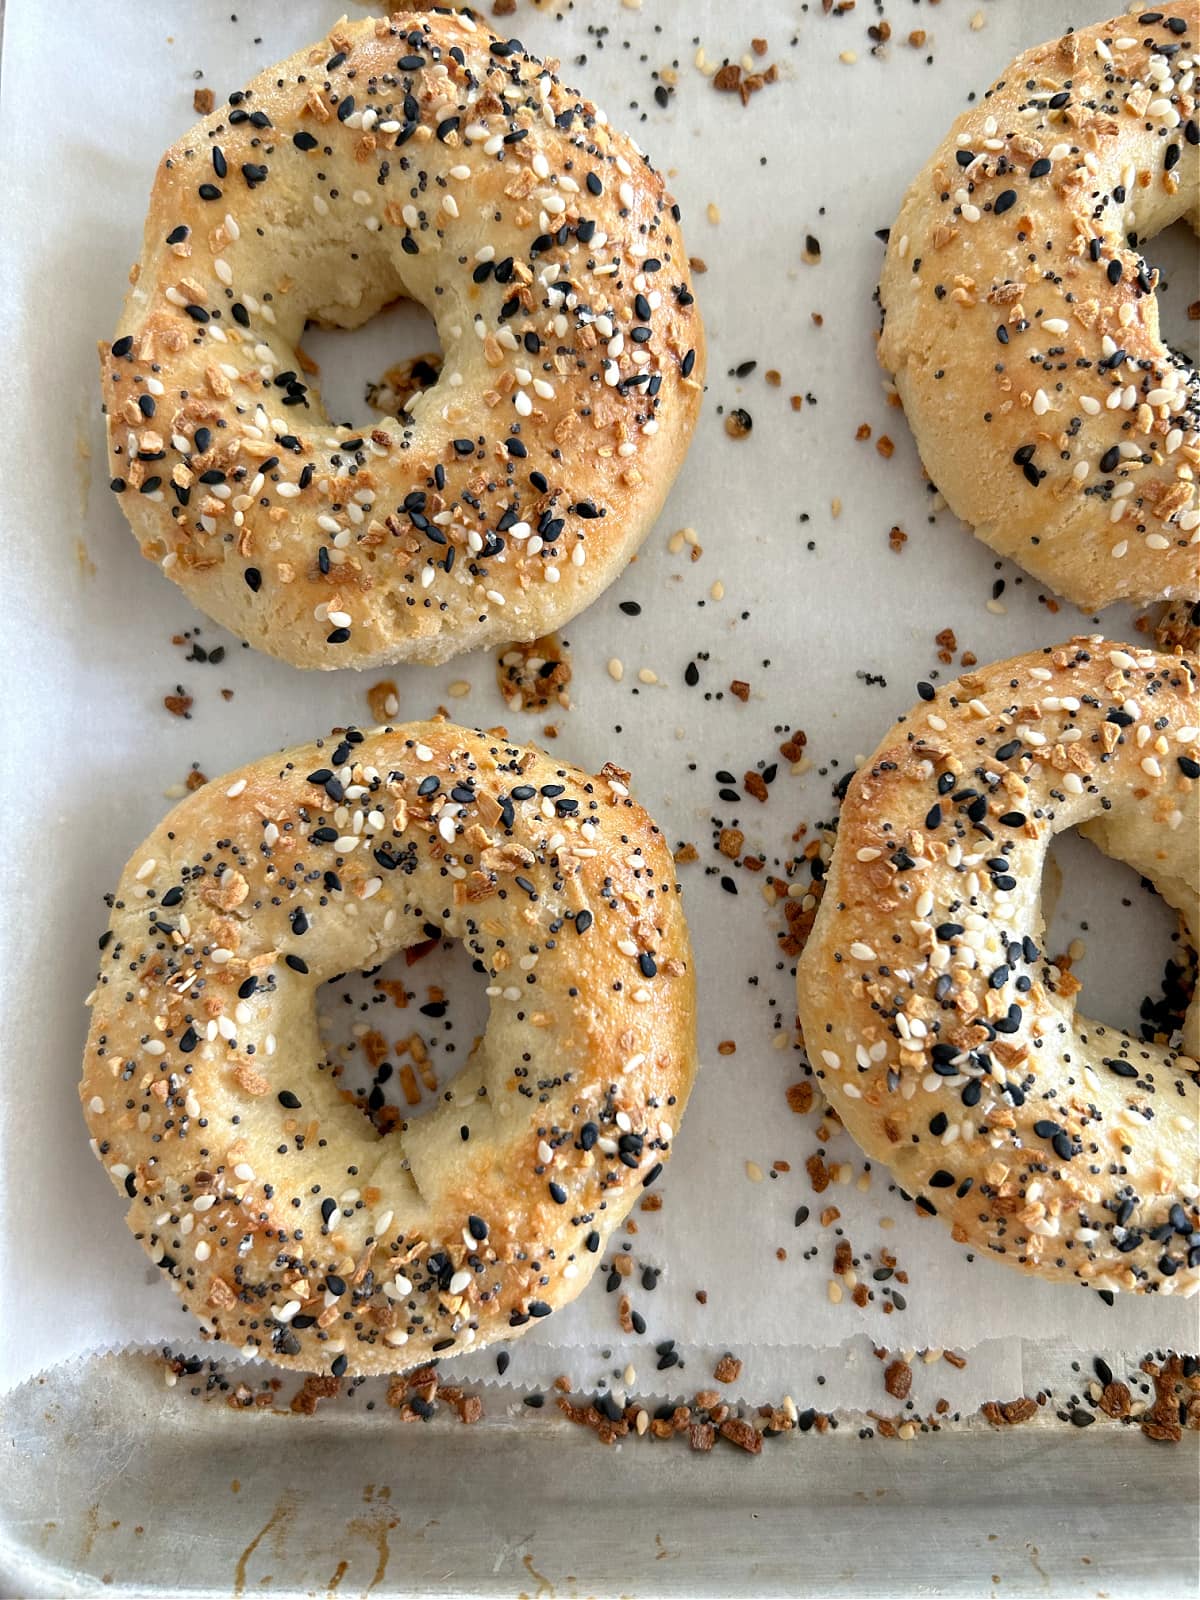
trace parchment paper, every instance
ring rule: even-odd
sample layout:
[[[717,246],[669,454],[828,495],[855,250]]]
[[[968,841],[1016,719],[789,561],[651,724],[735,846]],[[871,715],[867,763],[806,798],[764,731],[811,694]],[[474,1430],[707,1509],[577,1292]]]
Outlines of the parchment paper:
[[[905,6],[890,44],[872,54],[872,6],[840,17],[777,0],[746,6],[579,0],[565,18],[523,3],[506,26],[627,125],[670,176],[681,205],[710,341],[710,382],[698,436],[658,526],[624,579],[565,631],[573,649],[572,709],[526,716],[503,705],[490,656],[395,673],[401,717],[448,707],[457,718],[547,742],[591,771],[615,758],[674,843],[694,842],[700,859],[681,868],[700,973],[701,1074],[655,1214],[637,1213],[628,1291],[647,1333],[623,1337],[603,1270],[582,1300],[515,1346],[512,1376],[537,1384],[566,1369],[582,1384],[633,1362],[642,1389],[701,1386],[724,1349],[746,1358],[740,1393],[835,1406],[880,1400],[875,1346],[969,1350],[966,1373],[940,1369],[963,1404],[1014,1392],[1044,1344],[1111,1350],[1196,1345],[1196,1303],[1099,1299],[976,1261],[903,1203],[879,1169],[862,1192],[863,1160],[844,1136],[819,1144],[818,1117],[791,1114],[783,1090],[804,1075],[793,1041],[793,978],[758,876],[716,854],[714,827],[735,824],[771,872],[796,852],[795,829],[832,816],[832,786],[913,700],[915,680],[941,672],[934,635],[947,628],[982,661],[1065,637],[1088,622],[972,540],[925,484],[902,414],[888,406],[873,353],[879,229],[891,221],[904,188],[972,88],[982,89],[1019,47],[1104,10],[1093,1]],[[383,674],[302,674],[250,652],[203,618],[140,555],[107,488],[94,345],[113,329],[158,153],[193,121],[193,89],[228,92],[337,21],[339,7],[316,0],[110,5],[54,12],[52,60],[46,56],[50,11],[38,0],[8,0],[3,57],[3,449],[5,805],[3,979],[5,1061],[0,1079],[0,1281],[5,1284],[0,1389],[90,1350],[163,1342],[195,1350],[195,1328],[129,1237],[107,1178],[89,1153],[75,1090],[106,890],[195,764],[209,776],[347,721],[371,722],[364,691]],[[1067,882],[1054,949],[1090,925],[1079,975],[1104,1017],[1131,1025],[1168,952],[1169,918],[1132,877],[1081,845],[1063,852]],[[349,406],[398,354],[381,334],[312,343]],[[780,75],[748,100],[715,89],[694,58],[741,60],[755,36]],[[827,1297],[840,1228],[876,1298],[864,1309]],[[819,1148],[853,1178],[815,1196],[804,1163]],[[907,1308],[886,1313],[876,1268],[893,1251]],[[764,805],[745,795],[741,774],[768,761],[780,767]],[[201,646],[226,648],[221,664],[193,662],[171,636],[198,629]],[[807,734],[807,770],[794,774],[777,747],[797,727]],[[753,418],[747,438],[728,438],[723,415],[740,406]],[[658,1374],[656,1344],[671,1337],[685,1365]],[[1173,305],[1187,303],[1195,260],[1185,252]],[[186,721],[163,709],[178,684],[194,701]],[[742,800],[720,801],[718,771],[734,774]],[[459,1369],[464,1376],[495,1373],[486,1353]],[[1119,637],[1131,620],[1117,611],[1103,625]]]

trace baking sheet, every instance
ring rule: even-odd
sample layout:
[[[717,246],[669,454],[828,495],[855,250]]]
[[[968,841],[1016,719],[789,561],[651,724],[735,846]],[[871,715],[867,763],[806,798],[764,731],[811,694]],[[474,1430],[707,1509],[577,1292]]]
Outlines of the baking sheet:
[[[622,580],[565,631],[573,652],[572,708],[527,716],[504,706],[489,655],[385,674],[303,675],[248,651],[198,614],[139,554],[107,489],[93,346],[113,328],[158,152],[193,120],[192,91],[211,85],[218,98],[337,21],[337,6],[209,3],[81,9],[56,35],[53,93],[46,92],[44,6],[8,0],[0,132],[7,153],[8,211],[0,247],[9,357],[0,373],[8,577],[2,596],[8,846],[1,866],[9,910],[0,928],[7,1069],[0,1083],[0,1274],[21,1290],[0,1345],[0,1389],[89,1351],[162,1343],[195,1349],[194,1326],[128,1237],[107,1179],[88,1153],[75,1091],[105,891],[195,765],[209,776],[347,721],[370,722],[366,689],[392,676],[402,718],[448,707],[457,718],[544,742],[593,771],[609,758],[633,769],[636,792],[676,843],[694,843],[699,859],[680,868],[700,973],[701,1076],[655,1214],[635,1213],[634,1274],[606,1295],[602,1273],[584,1298],[515,1346],[512,1376],[534,1387],[567,1370],[581,1385],[634,1366],[641,1392],[701,1385],[725,1348],[745,1359],[740,1395],[854,1405],[882,1397],[872,1348],[968,1350],[960,1404],[1018,1392],[1042,1345],[1117,1350],[1196,1346],[1196,1303],[1099,1299],[977,1262],[907,1207],[843,1136],[818,1139],[819,1115],[793,1116],[783,1094],[804,1072],[793,1038],[793,966],[777,947],[783,917],[762,898],[764,876],[733,866],[713,848],[717,828],[736,825],[774,873],[833,811],[832,788],[912,699],[916,679],[949,675],[934,638],[946,628],[982,661],[1059,639],[1090,623],[968,537],[925,484],[901,414],[888,405],[873,352],[878,241],[908,181],[958,108],[1025,44],[1105,10],[1086,1],[908,6],[890,44],[873,54],[866,7],[842,17],[771,0],[742,13],[714,3],[579,3],[565,15],[523,4],[507,26],[625,123],[672,178],[690,251],[708,265],[697,286],[710,338],[709,388],[695,443],[658,526]],[[1131,876],[1081,844],[1068,850],[1055,950],[1088,925],[1079,973],[1104,1018],[1130,1023],[1170,948],[1168,918]],[[313,342],[337,398],[354,399],[402,350],[372,334]],[[780,74],[744,105],[695,66],[751,53],[755,35]],[[828,1298],[839,1228],[876,1296],[865,1308]],[[851,1179],[815,1196],[805,1162],[819,1149]],[[1187,301],[1195,261],[1168,239],[1156,259],[1184,262],[1167,314]],[[897,1310],[873,1277],[887,1249],[907,1276]],[[623,1338],[615,1314],[622,1289],[648,1323],[645,1337]],[[777,763],[766,804],[748,797],[741,774]],[[793,773],[778,747],[795,728],[807,734],[805,770]],[[738,406],[753,418],[748,437],[729,438],[724,416]],[[657,1344],[671,1337],[685,1365],[659,1373]],[[488,1354],[455,1365],[462,1377],[494,1374]],[[186,659],[196,642],[226,649],[220,664]],[[186,720],[163,708],[179,688],[193,700]],[[1103,622],[1118,637],[1131,620],[1116,608]],[[723,771],[743,798],[722,802]]]
[[[947,1596],[1191,1597],[1197,1587],[1196,1437],[1177,1449],[1151,1450],[1136,1430],[991,1430],[984,1421],[906,1447],[860,1440],[857,1428],[790,1437],[754,1461],[727,1447],[699,1456],[677,1443],[605,1450],[550,1411],[523,1413],[519,1426],[491,1416],[474,1429],[436,1421],[427,1428],[400,1428],[393,1413],[322,1411],[314,1421],[238,1411],[163,1389],[154,1362],[133,1357],[90,1361],[77,1379],[61,1370],[47,1388],[27,1387],[6,1400],[0,1495],[9,1503],[13,1538],[0,1537],[0,1566],[11,1594],[46,1597],[180,1595],[199,1600],[245,1595],[369,1597],[556,1596],[812,1596],[815,1600]],[[1146,1537],[1112,1537],[1117,1504],[1122,1525],[1148,1529]]]

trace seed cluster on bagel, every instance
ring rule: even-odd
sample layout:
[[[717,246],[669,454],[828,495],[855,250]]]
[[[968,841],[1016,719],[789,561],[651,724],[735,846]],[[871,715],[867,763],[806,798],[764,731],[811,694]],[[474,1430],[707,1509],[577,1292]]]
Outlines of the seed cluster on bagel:
[[[643,152],[541,61],[462,12],[432,12],[340,23],[326,42],[292,56],[233,95],[166,152],[155,179],[142,250],[115,339],[100,350],[113,488],[144,550],[202,609],[259,648],[305,668],[363,667],[399,660],[438,662],[470,649],[551,633],[617,576],[653,523],[687,447],[703,391],[704,338],[675,204]],[[435,318],[444,353],[438,382],[408,399],[406,412],[359,429],[330,422],[299,344],[308,321],[353,328],[399,297],[420,301]]]
[[[1099,608],[1116,600],[1200,599],[1200,379],[1193,364],[1169,348],[1159,327],[1158,272],[1140,254],[1145,241],[1180,218],[1200,229],[1200,123],[1197,110],[1200,7],[1196,0],[1173,2],[1081,29],[1024,53],[958,120],[910,189],[890,233],[880,289],[884,320],[878,355],[893,377],[927,471],[956,513],[987,543],[1081,606]]]
[[[818,916],[798,969],[799,1012],[810,1063],[847,1128],[867,1153],[887,1164],[920,1210],[949,1224],[956,1239],[1011,1265],[1104,1290],[1192,1294],[1200,1284],[1200,999],[1194,996],[1181,1048],[1160,1046],[1075,1014],[1075,980],[1051,964],[1044,950],[1040,881],[1052,835],[1073,826],[1148,878],[1182,918],[1192,946],[1200,947],[1200,701],[1195,662],[1090,637],[981,668],[940,689],[924,684],[921,702],[889,732],[849,786]]]
[[[584,1288],[610,1235],[666,1162],[695,1072],[693,968],[671,855],[656,827],[628,795],[628,774],[610,765],[595,779],[505,737],[432,722],[338,736],[262,760],[208,784],[177,805],[131,858],[114,897],[92,1009],[81,1095],[94,1149],[125,1201],[131,1229],[211,1335],[284,1365],[342,1373],[388,1372],[516,1336]],[[488,977],[489,1024],[431,1113],[381,1137],[337,1083],[317,1027],[316,992],[321,982],[429,939],[459,938]]]

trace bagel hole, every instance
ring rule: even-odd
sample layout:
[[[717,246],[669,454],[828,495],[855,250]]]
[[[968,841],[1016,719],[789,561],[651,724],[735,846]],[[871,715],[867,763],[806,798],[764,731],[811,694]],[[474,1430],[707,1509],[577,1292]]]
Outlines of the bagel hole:
[[[1195,983],[1195,958],[1176,913],[1134,869],[1107,856],[1081,834],[1071,831],[1055,836],[1050,848],[1043,882],[1044,952],[1050,959],[1069,955],[1071,975],[1083,985],[1074,1002],[1081,1014],[1142,1039],[1167,1038],[1176,1040]]]
[[[431,1112],[470,1056],[473,1045],[487,1024],[486,976],[459,941],[433,938],[394,954],[379,967],[330,979],[318,990],[317,1005],[321,1039],[339,1089],[348,1093],[377,1131],[386,1135]]]
[[[1161,273],[1157,293],[1161,335],[1169,347],[1194,367],[1200,366],[1200,320],[1195,320],[1190,311],[1197,298],[1197,234],[1188,221],[1180,219],[1150,240],[1147,261]]]
[[[309,322],[303,337],[303,352],[320,367],[316,382],[324,410],[335,425],[368,427],[379,415],[397,416],[413,393],[431,387],[441,372],[442,352],[434,320],[424,307],[413,301],[400,298],[356,329],[346,329]]]

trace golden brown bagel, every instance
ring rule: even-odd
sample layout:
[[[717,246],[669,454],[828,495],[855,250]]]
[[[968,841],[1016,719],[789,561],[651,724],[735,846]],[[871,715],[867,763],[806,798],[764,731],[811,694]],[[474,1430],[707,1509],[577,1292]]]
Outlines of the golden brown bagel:
[[[213,782],[178,804],[128,862],[116,895],[93,1007],[81,1094],[94,1148],[128,1204],[127,1223],[210,1334],[284,1365],[336,1374],[386,1372],[513,1337],[584,1288],[609,1236],[665,1162],[695,1074],[692,958],[669,850],[613,766],[594,778],[504,738],[433,722],[336,737],[261,760]],[[487,968],[491,1018],[467,1063],[430,1114],[382,1139],[333,1082],[317,1027],[316,988],[337,973],[374,966],[425,938],[431,921]]]
[[[637,146],[516,41],[503,41],[464,13],[434,12],[339,23],[328,39],[270,69],[195,127],[162,158],[153,188],[142,251],[114,343],[100,348],[113,486],[143,548],[204,610],[257,647],[305,668],[365,667],[395,661],[441,662],[464,650],[541,636],[566,622],[617,576],[653,523],[686,450],[701,400],[705,344],[674,202]],[[399,420],[380,417],[361,430],[331,424],[297,350],[307,320],[354,328],[401,296],[422,303],[435,319],[445,358],[440,378]]]
[[[1155,271],[1140,256],[1138,246],[1181,217],[1200,227],[1200,158],[1195,59],[1200,49],[1200,4],[1178,0],[1073,32],[1025,53],[962,115],[910,189],[891,232],[880,287],[884,321],[878,355],[894,378],[926,469],[953,509],[988,544],[1082,607],[1200,596],[1200,377],[1160,337]]]
[[[842,1120],[866,1153],[888,1165],[919,1208],[949,1224],[957,1240],[1049,1278],[1080,1280],[1098,1289],[1189,1294],[1200,1280],[1200,1082],[1196,1060],[1078,1016],[1064,976],[1042,956],[1041,879],[1051,836],[1076,825],[1103,850],[1148,877],[1184,920],[1192,944],[1200,943],[1200,703],[1194,663],[1093,637],[986,667],[940,689],[896,725],[849,785],[821,907],[798,970],[799,1015],[810,1062]],[[1185,1029],[1187,1049],[1196,1053],[1200,1002],[1194,998]]]

